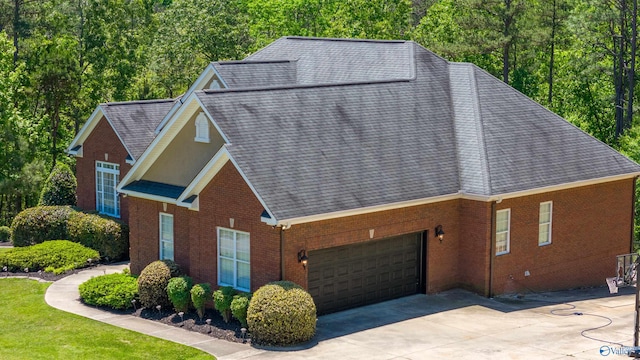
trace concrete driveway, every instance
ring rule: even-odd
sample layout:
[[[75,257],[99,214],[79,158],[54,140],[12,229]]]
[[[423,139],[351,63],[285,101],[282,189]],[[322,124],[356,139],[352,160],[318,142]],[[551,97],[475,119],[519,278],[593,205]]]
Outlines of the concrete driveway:
[[[453,290],[430,296],[419,295],[319,317],[315,342],[304,348],[281,350],[251,348],[223,356],[218,359],[453,359],[594,359],[617,358],[614,354],[622,345],[631,346],[633,342],[635,288],[622,289],[618,295],[609,295],[607,288],[599,288],[530,295],[521,298],[511,297],[487,299],[463,290]]]

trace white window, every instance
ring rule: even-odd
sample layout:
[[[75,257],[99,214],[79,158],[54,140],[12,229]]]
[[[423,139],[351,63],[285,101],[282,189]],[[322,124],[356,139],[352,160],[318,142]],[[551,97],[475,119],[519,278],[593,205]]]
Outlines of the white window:
[[[209,134],[209,122],[204,112],[200,112],[200,113],[196,118],[195,123],[196,131],[196,135],[194,140],[197,142],[210,143]]]
[[[119,181],[119,165],[111,163],[96,161],[96,209],[99,213],[115,217],[120,217],[120,200],[116,188]]]
[[[496,255],[500,255],[509,253],[510,249],[510,209],[504,209],[496,212]]]
[[[222,286],[231,286],[239,290],[250,292],[250,238],[248,233],[222,228],[218,228],[218,284]]]
[[[549,244],[551,243],[552,225],[552,201],[540,203],[539,218],[539,234],[538,243],[540,246]]]
[[[162,260],[166,259],[169,260],[174,260],[174,232],[173,215],[164,213],[160,213],[159,230],[160,246],[160,250],[159,259]]]

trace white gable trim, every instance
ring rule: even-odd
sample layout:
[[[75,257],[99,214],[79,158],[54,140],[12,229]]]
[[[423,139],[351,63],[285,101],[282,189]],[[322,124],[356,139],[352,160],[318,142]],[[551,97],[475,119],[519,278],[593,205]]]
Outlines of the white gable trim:
[[[198,90],[202,90],[207,83],[215,76],[219,79],[221,83],[223,88],[228,88],[228,84],[224,80],[219,72],[215,69],[214,63],[210,63],[202,72],[199,76],[183,96],[181,100],[171,110],[160,123],[155,129],[155,133],[159,134],[160,132],[169,121],[173,114],[175,113],[182,103],[187,102],[182,99],[187,99],[192,95],[194,91]]]
[[[79,152],[71,150],[77,146],[83,146],[85,141],[90,135],[103,117],[108,123],[129,155],[135,163],[135,158],[131,155],[131,151],[127,147],[125,143],[111,121],[102,109],[102,105],[98,105],[90,117],[85,123],[71,143],[65,151],[68,155],[73,155],[77,157],[83,157],[82,147]]]

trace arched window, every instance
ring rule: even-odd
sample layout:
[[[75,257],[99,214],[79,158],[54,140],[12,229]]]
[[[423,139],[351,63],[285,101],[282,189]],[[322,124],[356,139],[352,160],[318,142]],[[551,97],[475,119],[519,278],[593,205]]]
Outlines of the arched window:
[[[209,135],[209,122],[204,112],[200,112],[195,121],[196,135],[194,140],[197,142],[208,143],[210,142]]]

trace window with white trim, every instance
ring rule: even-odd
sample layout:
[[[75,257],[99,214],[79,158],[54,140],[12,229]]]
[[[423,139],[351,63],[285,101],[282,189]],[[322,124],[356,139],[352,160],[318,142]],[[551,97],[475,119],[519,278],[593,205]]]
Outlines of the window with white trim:
[[[119,181],[119,165],[112,163],[96,161],[96,209],[99,213],[115,217],[120,217],[120,200],[116,188]]]
[[[159,236],[160,242],[159,246],[160,250],[159,257],[160,260],[174,260],[174,221],[173,215],[165,213],[160,213],[159,230]]]
[[[209,131],[209,122],[204,112],[200,112],[200,113],[196,118],[195,123],[196,131],[196,135],[194,140],[197,142],[208,143],[210,142]]]
[[[218,284],[221,286],[231,286],[239,290],[250,292],[250,238],[249,233],[223,228],[218,228]]]
[[[538,242],[539,246],[547,245],[551,243],[552,225],[552,201],[540,203],[539,218],[539,235]]]
[[[510,209],[506,209],[502,210],[498,210],[496,213],[496,255],[500,255],[509,253],[510,249]]]

